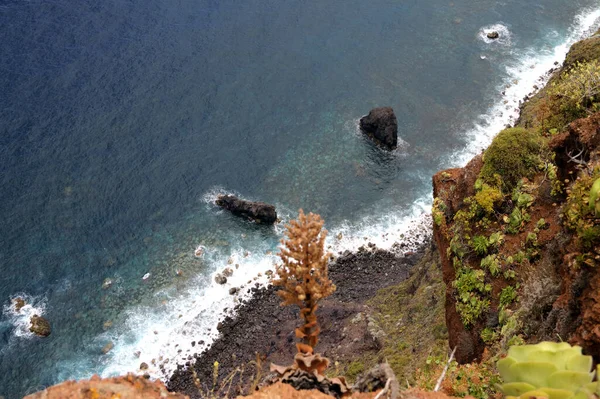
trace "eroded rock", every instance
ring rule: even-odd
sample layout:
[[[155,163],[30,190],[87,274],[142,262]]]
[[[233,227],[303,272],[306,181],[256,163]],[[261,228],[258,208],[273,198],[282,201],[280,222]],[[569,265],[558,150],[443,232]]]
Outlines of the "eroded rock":
[[[397,119],[392,108],[390,107],[380,107],[370,111],[368,115],[360,119],[360,129],[366,134],[375,142],[380,145],[389,150],[395,149],[397,147],[398,137],[398,128]]]
[[[46,319],[42,317],[37,315],[33,315],[30,320],[31,324],[29,331],[41,337],[46,337],[51,334],[51,330],[50,323]]]
[[[263,202],[255,202],[243,200],[231,195],[222,195],[214,202],[219,206],[229,211],[235,215],[242,217],[260,224],[266,224],[270,225],[275,223],[277,220],[277,214],[274,206]]]

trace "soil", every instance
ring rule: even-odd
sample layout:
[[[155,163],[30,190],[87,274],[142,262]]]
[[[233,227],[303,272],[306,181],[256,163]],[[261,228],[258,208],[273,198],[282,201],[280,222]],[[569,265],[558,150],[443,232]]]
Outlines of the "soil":
[[[220,337],[205,351],[195,356],[195,360],[179,366],[167,385],[170,390],[186,394],[193,398],[201,398],[201,392],[213,390],[214,363],[218,362],[218,381],[214,386],[214,391],[227,392],[231,396],[247,393],[252,381],[257,381],[266,374],[270,363],[285,365],[290,364],[296,351],[294,329],[299,325],[298,307],[281,307],[279,298],[274,287],[254,289],[252,298],[236,307],[236,318],[228,317],[218,326]],[[330,266],[329,275],[337,287],[336,293],[320,302],[318,314],[321,331],[320,340],[315,351],[334,360],[354,359],[367,352],[377,352],[379,345],[377,338],[369,330],[367,317],[356,316],[360,313],[368,313],[366,302],[376,294],[377,290],[405,281],[411,269],[423,255],[428,243],[419,250],[402,256],[372,247],[355,253],[346,253]],[[330,366],[330,371],[335,372],[335,366]],[[243,372],[234,372],[243,367]],[[257,376],[257,362],[260,370]]]

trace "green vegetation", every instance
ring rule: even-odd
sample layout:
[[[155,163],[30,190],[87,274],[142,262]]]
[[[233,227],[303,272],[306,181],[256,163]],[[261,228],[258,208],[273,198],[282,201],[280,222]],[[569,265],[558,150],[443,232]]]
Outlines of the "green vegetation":
[[[540,151],[542,147],[542,142],[540,138],[534,131],[522,128],[508,128],[499,133],[494,139],[492,143],[484,153],[484,164],[480,176],[484,182],[493,185],[500,180],[504,190],[511,192],[515,185],[524,177],[532,177],[540,163]]]
[[[592,367],[593,361],[592,357],[582,355],[582,348],[578,346],[571,346],[567,343],[542,342],[534,345],[511,346],[508,351],[508,356],[498,361],[496,365],[504,383],[498,386],[507,397],[533,398],[566,399],[572,398],[583,399],[592,397],[600,392],[600,384],[592,381],[594,374],[590,372]]]
[[[434,198],[434,200],[432,208],[432,215],[434,222],[437,226],[441,226],[445,221],[445,213],[447,209],[446,205],[442,200],[438,198]]]
[[[496,254],[492,254],[482,259],[480,265],[482,269],[488,270],[493,277],[495,277],[500,273],[501,269],[501,265]]]
[[[442,277],[439,255],[432,251],[428,251],[419,263],[413,269],[409,278],[400,284],[381,289],[367,304],[373,309],[372,323],[381,329],[381,346],[377,352],[362,354],[360,360],[366,371],[383,359],[387,360],[400,382],[408,381],[414,387],[417,369],[424,367],[427,359],[431,357],[441,357],[446,354],[448,346],[448,333],[446,328],[444,303],[445,287]],[[354,364],[350,370],[356,370],[360,364]]]
[[[595,252],[593,251],[594,247],[600,243],[600,226],[597,225],[596,210],[598,204],[597,199],[597,192],[600,188],[600,184],[595,188],[596,183],[600,181],[600,168],[596,168],[590,173],[581,173],[569,191],[566,204],[563,209],[563,223],[566,229],[575,234],[579,248],[581,252],[575,259],[573,266],[581,267],[585,265],[593,267],[598,263]]]
[[[500,202],[503,198],[501,191],[497,188],[489,185],[485,183],[481,183],[481,188],[475,195],[475,201],[485,212],[489,214],[494,211],[494,205]]]
[[[472,238],[472,247],[475,252],[479,255],[481,256],[485,255],[488,251],[490,244],[487,238],[483,236],[479,235],[477,235]]]
[[[463,267],[458,270],[456,279],[453,283],[453,287],[457,290],[457,299],[456,308],[464,325],[469,326],[475,323],[485,311],[489,310],[490,300],[486,297],[491,291],[491,285],[485,283],[485,272],[482,270],[474,270],[468,267]]]
[[[499,299],[500,307],[501,309],[505,308],[511,305],[518,297],[516,287],[510,286],[506,286],[508,287],[503,288],[500,295],[500,301]]]
[[[567,115],[569,115],[573,118],[584,116],[587,109],[596,109],[595,103],[600,92],[600,64],[596,59],[588,62],[577,62],[570,70],[563,73],[559,81],[551,86],[550,95],[559,101],[561,110]]]
[[[589,193],[589,209],[590,213],[594,214],[595,217],[600,217],[600,204],[599,200],[600,200],[599,196],[600,190],[600,178],[598,178],[593,183]]]

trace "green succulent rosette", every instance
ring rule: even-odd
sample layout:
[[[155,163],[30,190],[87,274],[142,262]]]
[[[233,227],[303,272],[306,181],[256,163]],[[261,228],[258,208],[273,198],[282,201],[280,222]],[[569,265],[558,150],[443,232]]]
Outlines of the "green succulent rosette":
[[[593,381],[595,372],[591,371],[593,363],[592,357],[583,355],[581,346],[572,346],[567,343],[542,342],[534,345],[513,346],[509,348],[507,356],[497,362],[497,369],[505,383],[498,386],[508,399],[518,398],[523,399],[537,398],[560,399],[585,399],[600,396],[600,383]]]

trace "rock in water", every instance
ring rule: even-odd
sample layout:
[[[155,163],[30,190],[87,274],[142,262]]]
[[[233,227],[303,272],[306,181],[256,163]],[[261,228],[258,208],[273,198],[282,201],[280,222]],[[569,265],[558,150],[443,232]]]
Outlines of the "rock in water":
[[[498,39],[499,37],[499,33],[495,31],[493,31],[486,34],[487,38],[492,39]]]
[[[19,297],[18,297],[13,300],[13,301],[15,309],[16,312],[20,312],[20,311],[26,304],[23,298]]]
[[[219,206],[233,213],[234,215],[243,217],[261,224],[272,224],[276,222],[277,218],[277,214],[274,206],[261,202],[255,202],[242,200],[232,195],[220,195],[215,203]]]
[[[214,279],[217,284],[222,285],[227,283],[227,278],[220,273],[216,274]]]
[[[37,315],[33,315],[30,320],[31,324],[29,331],[41,337],[45,337],[49,336],[51,332],[51,328],[49,322],[44,318]]]
[[[360,127],[362,131],[370,137],[378,144],[389,150],[393,150],[397,147],[398,135],[398,130],[397,119],[392,108],[390,107],[380,107],[370,111],[368,115],[360,119]]]

